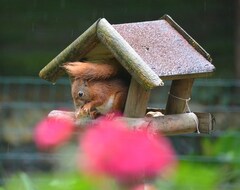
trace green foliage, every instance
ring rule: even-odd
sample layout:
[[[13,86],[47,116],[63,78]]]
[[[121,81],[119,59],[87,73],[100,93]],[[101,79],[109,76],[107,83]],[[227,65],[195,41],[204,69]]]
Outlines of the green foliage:
[[[226,162],[237,164],[239,164],[240,162],[240,151],[239,146],[240,142],[239,133],[235,131],[227,131],[222,137],[217,139],[213,141],[213,140],[208,138],[204,139],[202,143],[203,147],[203,153],[206,155],[216,157],[221,157]]]
[[[229,189],[229,185],[232,189],[239,189],[240,187],[240,152],[239,145],[240,143],[239,132],[235,131],[228,131],[221,137],[214,140],[205,138],[202,143],[203,150],[203,154],[207,156],[211,157],[215,159],[215,165],[219,167],[219,172],[221,175],[220,182],[219,180],[219,185],[223,187],[223,189]]]
[[[203,190],[201,189],[212,190],[217,189],[218,181],[219,178],[221,178],[219,175],[219,169],[216,167],[211,166],[202,164],[187,162],[181,162],[174,176],[169,180],[163,181],[165,180],[159,180],[161,181],[157,182],[157,186],[162,189],[171,190],[175,189],[182,190],[193,190],[191,189],[198,190]]]
[[[11,177],[7,182],[7,183],[4,188],[7,190],[14,190],[18,189],[25,190],[43,190],[41,189],[48,190],[64,190],[68,189],[75,190],[94,190],[98,189],[107,190],[111,190],[115,185],[112,181],[106,178],[100,177],[97,178],[79,174],[80,173],[76,173],[72,172],[74,173],[65,173],[51,174],[53,175],[47,174],[40,174],[31,176],[25,173],[20,173],[17,175]]]
[[[194,154],[186,161],[180,161],[173,174],[165,178],[158,178],[155,183],[157,189],[172,190],[178,189],[179,190],[206,190],[219,190],[217,189],[226,190],[231,189],[236,190],[240,189],[240,151],[239,146],[240,142],[239,133],[235,131],[230,131],[217,138],[202,138],[201,142],[202,152],[201,156],[195,155],[199,158],[194,160]],[[49,190],[63,190],[68,189],[75,190],[88,189],[86,190],[104,189],[108,190],[117,189],[117,184],[111,179],[101,176],[94,176],[86,175],[83,173],[76,172],[72,169],[65,172],[61,170],[55,173],[38,173],[33,174],[21,173],[13,176],[5,181],[5,185],[0,190],[13,190],[17,189],[26,190],[40,190],[44,189]]]
[[[20,173],[17,175],[13,176],[8,180],[6,185],[4,186],[3,190],[13,190],[17,189],[26,190],[64,190],[68,189],[75,190],[93,190],[97,189],[108,190],[117,189],[116,184],[111,180],[109,178],[101,177],[96,178],[79,174],[80,173],[60,173],[51,175],[47,174],[29,175],[25,173]],[[155,184],[158,189],[172,190],[176,189],[181,190],[196,190],[201,189],[212,190],[217,189],[218,182],[221,177],[219,174],[219,169],[216,167],[210,167],[206,165],[201,164],[181,162],[175,174],[168,179],[161,179],[157,180]]]
[[[43,189],[48,190],[64,190],[68,189],[75,190],[93,190],[98,189],[107,190],[107,189],[111,190],[117,188],[116,184],[112,181],[106,178],[102,178],[98,179],[90,178],[82,175],[74,174],[67,174],[63,175],[59,174],[56,176],[42,175],[30,176],[24,173],[20,173],[19,175],[16,175],[9,179],[7,183],[2,190],[13,190],[17,189],[26,190],[39,190]],[[219,180],[222,178],[219,172],[221,170],[214,167],[209,167],[202,164],[188,163],[181,163],[175,175],[169,179],[157,180],[155,184],[158,189],[171,190],[176,190],[174,189],[183,190],[199,190],[203,189],[210,190],[218,189],[219,184]]]
[[[225,190],[231,189],[235,190],[240,189],[240,151],[239,146],[240,142],[239,133],[235,131],[231,131],[224,134],[217,139],[209,138],[203,138],[201,142],[202,150],[202,155],[198,157],[199,161],[194,161],[190,158],[191,161],[181,161],[178,168],[176,172],[170,179],[166,180],[160,180],[156,183],[159,189],[172,190],[176,189],[181,190],[196,190],[201,189],[212,190],[216,190],[220,189]]]

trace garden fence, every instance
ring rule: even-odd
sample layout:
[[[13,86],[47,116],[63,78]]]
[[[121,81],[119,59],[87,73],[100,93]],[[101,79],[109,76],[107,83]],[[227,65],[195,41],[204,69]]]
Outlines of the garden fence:
[[[73,105],[70,90],[70,81],[66,78],[58,80],[56,84],[52,84],[39,78],[29,77],[0,77],[0,162],[4,163],[7,167],[13,168],[15,162],[15,168],[18,163],[24,163],[29,160],[31,165],[37,160],[51,160],[53,155],[42,154],[32,149],[24,149],[25,145],[32,144],[32,135],[35,125],[53,109],[64,109],[73,110]],[[230,157],[205,154],[206,146],[210,146],[216,139],[223,138],[230,135],[225,131],[233,130],[235,132],[230,134],[231,138],[239,139],[240,133],[237,132],[240,125],[239,115],[240,111],[240,80],[222,79],[199,79],[194,82],[191,100],[189,104],[192,111],[213,113],[216,119],[215,130],[211,135],[195,134],[181,135],[170,137],[178,153],[181,160],[196,162],[220,163],[224,162],[239,162],[239,160],[228,159]],[[149,106],[156,107],[160,107],[164,108],[171,82],[165,81],[165,86],[154,90],[150,98]],[[59,156],[67,156],[65,155],[56,155]]]

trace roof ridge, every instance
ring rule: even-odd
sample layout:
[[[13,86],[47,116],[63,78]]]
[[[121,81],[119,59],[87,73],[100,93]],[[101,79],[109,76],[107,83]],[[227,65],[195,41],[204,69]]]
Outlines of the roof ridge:
[[[178,32],[187,40],[189,44],[193,46],[194,48],[195,49],[210,62],[212,62],[212,59],[209,53],[205,52],[207,51],[199,45],[200,44],[196,42],[185,30],[172,19],[169,15],[166,14],[159,19],[161,19],[165,20]]]

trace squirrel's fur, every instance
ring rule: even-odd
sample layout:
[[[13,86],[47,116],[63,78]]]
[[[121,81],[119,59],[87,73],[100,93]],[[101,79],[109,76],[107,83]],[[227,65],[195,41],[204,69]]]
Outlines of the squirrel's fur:
[[[63,67],[72,78],[72,87],[71,91],[73,100],[75,105],[77,116],[88,115],[95,118],[97,114],[104,114],[116,112],[122,112],[124,108],[126,100],[128,89],[128,85],[125,80],[119,78],[120,74],[120,67],[114,64],[101,63],[81,62],[72,62],[64,65]]]
[[[66,64],[63,67],[67,72],[69,75],[75,77],[75,78],[78,77],[84,80],[88,80],[107,79],[117,75],[120,68],[119,66],[115,64],[101,63],[82,62],[70,62]]]

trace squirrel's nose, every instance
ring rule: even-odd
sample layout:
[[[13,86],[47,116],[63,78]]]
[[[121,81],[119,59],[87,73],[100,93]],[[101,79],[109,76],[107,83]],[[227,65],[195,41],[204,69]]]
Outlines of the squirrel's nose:
[[[81,97],[85,94],[81,91],[78,92],[79,97]]]

